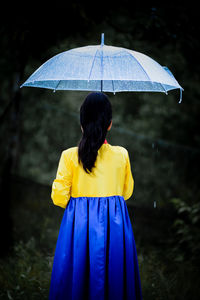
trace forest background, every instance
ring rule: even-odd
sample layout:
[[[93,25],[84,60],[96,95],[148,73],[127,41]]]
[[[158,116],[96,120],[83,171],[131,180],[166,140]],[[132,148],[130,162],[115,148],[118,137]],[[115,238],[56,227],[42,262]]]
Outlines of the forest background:
[[[199,263],[200,238],[199,231],[200,215],[199,164],[200,145],[199,124],[200,92],[199,88],[200,66],[198,62],[200,50],[198,9],[194,4],[182,2],[151,4],[125,0],[117,5],[115,1],[101,1],[98,5],[90,1],[75,1],[65,4],[59,2],[51,7],[42,8],[33,3],[24,7],[14,3],[11,8],[2,6],[0,24],[0,139],[0,153],[1,157],[0,172],[0,193],[1,199],[0,222],[1,235],[0,284],[0,299],[47,299],[54,251],[63,209],[54,206],[50,198],[51,186],[62,150],[78,144],[81,136],[79,121],[79,108],[88,92],[58,91],[54,93],[50,90],[18,87],[43,63],[58,53],[77,47],[100,44],[101,33],[105,32],[105,44],[127,48],[146,54],[170,69],[184,90],[182,103],[179,105],[179,90],[170,91],[168,95],[157,93],[107,93],[113,106],[113,126],[107,137],[109,144],[125,146],[129,152],[135,184],[133,196],[127,202],[136,242],[140,267],[144,299],[171,299],[199,299],[200,293],[198,262]]]

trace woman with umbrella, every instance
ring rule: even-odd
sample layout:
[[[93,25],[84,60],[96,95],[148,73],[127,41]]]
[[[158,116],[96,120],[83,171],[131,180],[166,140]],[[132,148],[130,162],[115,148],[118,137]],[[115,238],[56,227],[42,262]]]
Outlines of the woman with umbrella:
[[[82,134],[78,147],[73,147],[63,151],[60,158],[56,177],[52,186],[52,199],[55,204],[65,209],[61,224],[54,257],[49,296],[50,300],[72,299],[82,300],[86,299],[91,300],[142,300],[141,286],[136,247],[130,219],[125,201],[132,195],[134,185],[128,152],[124,147],[110,145],[106,140],[107,131],[111,129],[112,123],[112,109],[109,99],[103,92],[93,92],[87,96],[80,109],[80,119]]]

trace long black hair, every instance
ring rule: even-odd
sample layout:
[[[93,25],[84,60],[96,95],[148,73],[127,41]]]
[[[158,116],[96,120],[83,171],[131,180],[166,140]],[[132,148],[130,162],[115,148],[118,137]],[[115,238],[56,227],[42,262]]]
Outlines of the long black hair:
[[[91,92],[85,99],[80,109],[80,122],[83,130],[83,134],[78,146],[78,157],[79,163],[81,162],[85,171],[88,173],[90,173],[95,164],[99,148],[104,143],[108,128],[112,120],[112,109],[111,104],[108,98],[104,93],[100,92]]]

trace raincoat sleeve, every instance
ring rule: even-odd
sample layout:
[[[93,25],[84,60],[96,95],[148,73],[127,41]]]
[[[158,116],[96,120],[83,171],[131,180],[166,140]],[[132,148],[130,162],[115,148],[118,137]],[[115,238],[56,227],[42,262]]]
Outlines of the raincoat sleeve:
[[[126,162],[125,179],[124,183],[123,196],[125,200],[126,200],[130,198],[133,192],[134,186],[134,182],[132,174],[131,169],[130,161],[128,151],[126,151]]]
[[[71,195],[72,175],[72,169],[70,155],[66,155],[69,153],[68,152],[66,150],[62,152],[59,163],[55,180],[53,181],[52,188],[51,197],[53,201],[54,204],[63,208],[67,208],[66,207],[69,201]]]

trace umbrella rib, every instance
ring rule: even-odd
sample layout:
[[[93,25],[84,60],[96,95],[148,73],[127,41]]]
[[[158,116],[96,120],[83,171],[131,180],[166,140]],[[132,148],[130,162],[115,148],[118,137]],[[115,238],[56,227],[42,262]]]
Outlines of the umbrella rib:
[[[114,83],[113,78],[111,70],[110,58],[108,55],[108,59],[110,68],[109,67],[111,77],[112,79],[111,78],[112,83],[113,91],[115,94]]]
[[[90,77],[93,69],[94,63],[97,53],[99,50],[100,49],[97,49],[94,56],[92,64],[89,75],[88,82],[90,79]]]
[[[166,95],[168,95],[168,93],[166,89],[165,88],[162,83],[159,83],[163,89]]]
[[[59,80],[58,83],[54,89],[54,93],[57,89],[59,84],[60,84],[61,80]]]
[[[142,65],[134,56],[135,55],[133,55],[129,52],[128,51],[126,52],[130,55],[129,56],[133,57],[137,64],[140,65],[140,66],[148,78],[151,82],[152,84],[152,80],[151,79]]]
[[[153,85],[153,81],[151,79],[142,65],[134,56],[132,53],[128,52],[129,55],[134,58],[135,61],[139,64],[146,75]],[[167,94],[168,94],[162,83],[158,82],[161,86],[163,89],[166,95]]]

